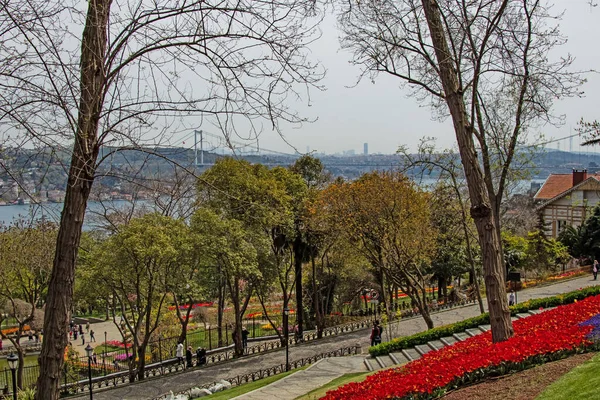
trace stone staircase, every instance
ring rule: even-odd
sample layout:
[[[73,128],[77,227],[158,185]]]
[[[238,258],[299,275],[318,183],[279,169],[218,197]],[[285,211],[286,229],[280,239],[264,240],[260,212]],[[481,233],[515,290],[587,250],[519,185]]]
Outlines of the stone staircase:
[[[445,337],[427,342],[426,344],[418,345],[413,348],[406,349],[388,354],[374,357],[369,356],[364,359],[364,363],[367,371],[372,371],[399,366],[420,358],[429,351],[437,350],[482,333],[487,331],[492,327],[488,324],[468,329],[463,332],[456,333],[451,336]],[[526,313],[518,314],[512,318],[513,321],[537,314],[550,309],[550,308],[542,310],[531,310]]]

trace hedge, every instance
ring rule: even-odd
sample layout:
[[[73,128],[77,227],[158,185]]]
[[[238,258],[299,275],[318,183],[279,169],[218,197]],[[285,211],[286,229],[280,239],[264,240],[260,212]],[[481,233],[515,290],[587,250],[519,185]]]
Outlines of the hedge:
[[[489,313],[485,313],[475,317],[471,318],[452,324],[446,325],[431,329],[427,331],[412,335],[394,339],[369,348],[369,352],[371,356],[376,356],[385,355],[405,349],[412,348],[417,345],[421,345],[433,340],[437,340],[443,337],[452,336],[452,334],[463,332],[467,329],[474,328],[480,325],[489,324]],[[551,297],[530,300],[510,307],[512,316],[532,310],[536,309],[554,307],[565,304],[569,304],[588,297],[600,294],[600,286],[593,286]]]

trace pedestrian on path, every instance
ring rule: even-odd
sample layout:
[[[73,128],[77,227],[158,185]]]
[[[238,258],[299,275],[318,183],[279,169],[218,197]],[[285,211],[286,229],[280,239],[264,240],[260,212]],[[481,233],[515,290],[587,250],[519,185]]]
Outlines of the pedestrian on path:
[[[176,351],[176,356],[179,364],[183,363],[183,355],[184,347],[182,342],[181,342],[177,344]]]
[[[206,359],[206,349],[199,347],[196,352],[197,362],[197,366],[205,365],[207,360]]]
[[[593,269],[592,269],[594,280],[597,280],[598,271],[599,267],[600,269],[598,261],[595,258],[593,265]]]
[[[86,323],[85,329],[86,327],[86,332],[89,332],[90,328],[90,324],[88,320]]]
[[[192,346],[189,346],[186,352],[186,368],[190,368],[194,365],[192,363],[193,357]]]
[[[241,336],[242,334],[242,341],[243,349],[246,350],[247,348],[249,332],[246,327],[247,326],[243,326],[242,329]]]
[[[93,330],[91,330],[90,333],[90,342],[94,342],[96,341],[95,338],[94,334],[95,334]]]
[[[515,305],[515,293],[516,292],[512,291],[509,296],[509,306],[511,306]]]
[[[85,338],[84,333],[81,333],[82,346],[83,345],[85,345]]]
[[[373,322],[373,327],[372,329],[370,338],[371,342],[371,346],[373,346],[377,345],[381,343],[381,335],[382,331],[378,321],[377,320]]]

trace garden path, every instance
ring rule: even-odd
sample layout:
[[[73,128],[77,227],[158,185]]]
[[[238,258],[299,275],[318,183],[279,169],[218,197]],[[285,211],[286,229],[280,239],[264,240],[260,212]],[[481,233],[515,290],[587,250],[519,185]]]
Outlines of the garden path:
[[[119,399],[131,400],[152,399],[170,391],[177,392],[198,385],[207,384],[220,380],[283,364],[285,360],[285,351],[281,349],[276,351],[245,357],[231,361],[201,368],[197,368],[181,373],[171,374],[100,392],[94,393],[94,398],[98,400]],[[369,328],[337,336],[329,337],[290,347],[289,352],[290,361],[313,356],[321,353],[359,344],[365,353],[369,343]],[[521,302],[533,298],[549,297],[588,286],[596,285],[599,281],[593,281],[591,275],[580,278],[554,284],[524,290],[518,293],[518,301]],[[473,317],[479,314],[477,304],[437,313],[432,315],[435,326],[447,324]],[[410,335],[426,330],[426,326],[421,317],[401,320],[385,333],[384,337],[391,333],[393,337]],[[297,386],[306,393],[314,388],[310,383],[310,375],[293,374],[284,379],[284,384],[289,387],[293,384]],[[280,400],[280,392],[271,392],[272,386],[261,398],[267,400]],[[86,394],[75,398],[83,399],[90,396]]]

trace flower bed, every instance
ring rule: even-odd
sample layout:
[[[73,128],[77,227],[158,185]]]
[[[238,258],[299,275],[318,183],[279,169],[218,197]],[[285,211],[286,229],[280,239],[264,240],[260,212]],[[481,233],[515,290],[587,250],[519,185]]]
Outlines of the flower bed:
[[[489,331],[437,351],[431,351],[418,360],[409,363],[402,367],[383,371],[368,377],[364,382],[348,384],[328,393],[324,398],[328,400],[341,399],[351,400],[356,399],[366,400],[385,399],[429,399],[438,397],[450,388],[480,380],[490,376],[501,375],[511,371],[520,370],[554,359],[561,358],[578,351],[584,351],[588,348],[597,347],[592,339],[597,335],[600,328],[600,317],[596,317],[600,312],[600,296],[593,296],[581,301],[566,305],[514,322],[515,336],[506,341],[494,344]]]
[[[489,323],[489,314],[485,313],[478,316],[457,323],[439,327],[413,335],[399,338],[369,348],[369,352],[372,356],[376,356],[413,347],[416,345],[424,344],[432,340],[436,340],[442,337],[449,336],[455,333],[462,332],[466,329],[472,328]],[[512,315],[527,312],[528,310],[553,307],[565,304],[569,304],[582,299],[600,294],[600,286],[593,286],[556,296],[545,298],[530,300],[510,307]]]
[[[105,342],[98,346],[99,349],[102,349],[105,344],[107,346],[111,348],[118,349],[125,349],[125,347],[129,348],[133,347],[132,346],[131,342],[126,344],[121,341],[115,340],[110,340],[106,342]]]

